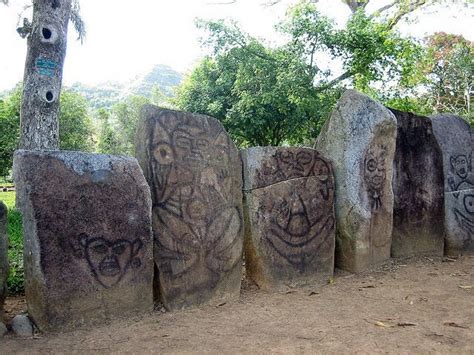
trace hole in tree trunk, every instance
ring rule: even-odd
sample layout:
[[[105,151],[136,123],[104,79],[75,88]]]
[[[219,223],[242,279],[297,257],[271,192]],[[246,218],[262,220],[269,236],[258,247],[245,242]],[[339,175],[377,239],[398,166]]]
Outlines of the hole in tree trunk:
[[[55,9],[59,8],[60,6],[60,1],[58,0],[52,0],[52,8]]]
[[[48,102],[52,102],[54,98],[54,96],[52,92],[51,91],[47,91],[45,97]]]
[[[49,28],[43,27],[42,30],[42,34],[45,39],[49,40],[51,38],[52,34],[51,30]]]

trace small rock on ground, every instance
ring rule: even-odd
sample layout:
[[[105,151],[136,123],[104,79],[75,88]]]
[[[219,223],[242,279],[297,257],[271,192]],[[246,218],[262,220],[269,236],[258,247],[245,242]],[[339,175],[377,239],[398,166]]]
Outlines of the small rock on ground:
[[[33,336],[33,326],[30,320],[27,315],[18,315],[13,318],[11,325],[13,331],[16,335],[20,336],[27,337]]]

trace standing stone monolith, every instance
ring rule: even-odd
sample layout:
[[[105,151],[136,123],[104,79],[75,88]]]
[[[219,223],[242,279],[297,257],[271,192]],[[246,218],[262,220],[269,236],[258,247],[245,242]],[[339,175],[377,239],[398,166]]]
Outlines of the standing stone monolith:
[[[8,209],[6,205],[0,200],[0,324],[3,320],[4,313],[3,306],[7,292],[7,282],[9,269],[8,256],[8,244],[7,221]]]
[[[426,117],[417,116],[411,113],[391,109],[397,120],[397,140],[394,163],[393,182],[392,182],[394,197],[394,221],[391,252],[393,257],[401,257],[431,255],[443,256],[445,231],[444,220],[444,188],[443,167],[441,151],[433,132],[431,121]]]
[[[177,309],[204,304],[214,304],[238,298],[241,284],[243,242],[242,175],[241,163],[237,149],[220,123],[215,119],[207,116],[162,109],[150,105],[143,108],[136,138],[136,155],[151,188],[153,203],[153,226],[155,246],[155,260],[159,274],[159,294],[166,308]]]
[[[370,266],[379,264],[390,258],[393,215],[392,166],[395,151],[397,126],[395,117],[388,109],[368,97],[353,90],[347,90],[341,98],[331,116],[323,127],[315,145],[320,153],[332,161],[335,179],[336,249],[336,266],[347,271],[358,272]]]
[[[333,275],[334,265],[335,232],[334,201],[334,182],[331,163],[315,150],[307,148],[255,147],[241,151],[244,175],[245,247],[246,273],[262,289],[282,288],[289,285],[300,285],[326,282]]]
[[[105,320],[153,310],[152,282],[153,278],[153,247],[151,229],[151,199],[148,185],[135,158],[62,151],[47,151],[39,152],[19,150],[14,154],[14,176],[17,192],[17,204],[23,216],[25,283],[25,291],[29,315],[42,331],[54,331],[72,328],[79,325],[101,323]]]
[[[441,148],[443,159],[445,202],[445,210],[444,214],[446,227],[445,246],[445,254],[452,256],[469,253],[474,253],[474,172],[473,168],[474,158],[474,130],[460,117],[453,115],[437,115],[431,117],[434,133]]]

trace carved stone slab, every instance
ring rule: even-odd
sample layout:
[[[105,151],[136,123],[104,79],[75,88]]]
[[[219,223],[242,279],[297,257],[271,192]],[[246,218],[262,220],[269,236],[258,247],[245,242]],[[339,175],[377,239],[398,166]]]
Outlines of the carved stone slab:
[[[474,132],[463,118],[452,115],[438,115],[432,117],[433,130],[442,151],[443,160],[445,202],[445,222],[446,226],[445,255],[456,255],[468,253],[474,253],[474,171],[473,167],[474,161]]]
[[[153,208],[153,226],[155,245],[155,260],[159,273],[159,292],[164,305],[169,309],[176,309],[208,303],[216,303],[238,298],[241,284],[243,244],[242,184],[241,162],[236,148],[219,122],[212,117],[161,109],[151,105],[143,108],[136,141],[136,154],[152,190]]]
[[[314,150],[305,148],[257,147],[241,151],[244,171],[246,233],[245,237],[246,273],[263,289],[281,288],[290,284],[297,285],[326,281],[333,275],[334,265],[335,225],[333,200],[334,184],[331,163]]]
[[[3,320],[3,307],[4,301],[6,297],[7,291],[7,283],[9,267],[8,260],[8,245],[7,222],[7,218],[8,210],[6,205],[0,200],[0,324]]]
[[[73,152],[48,151],[44,152],[19,151],[14,155],[14,175],[17,191],[17,202],[23,217],[24,242],[25,288],[29,313],[41,330],[62,330],[84,324],[93,324],[115,317],[151,311],[153,307],[152,283],[153,279],[153,267],[151,221],[151,200],[148,186],[135,158]]]
[[[445,230],[444,221],[444,183],[441,151],[433,133],[431,121],[427,118],[391,109],[397,119],[398,130],[394,166],[393,188],[394,196],[394,222],[391,253],[395,257],[402,257],[422,255],[443,255]]]
[[[396,119],[390,111],[368,97],[352,90],[348,90],[342,96],[331,116],[323,127],[316,143],[316,150],[332,161],[335,179],[336,247],[336,267],[353,272],[358,272],[389,259],[392,233],[393,213],[392,168],[396,142]]]

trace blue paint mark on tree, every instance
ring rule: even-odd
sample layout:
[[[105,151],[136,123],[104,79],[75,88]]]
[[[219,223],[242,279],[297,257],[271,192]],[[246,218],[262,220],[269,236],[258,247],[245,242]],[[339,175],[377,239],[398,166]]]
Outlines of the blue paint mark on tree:
[[[57,62],[54,61],[50,59],[44,58],[38,58],[35,63],[35,66],[39,75],[47,76],[52,77],[50,76],[54,76],[56,67],[57,67]]]

